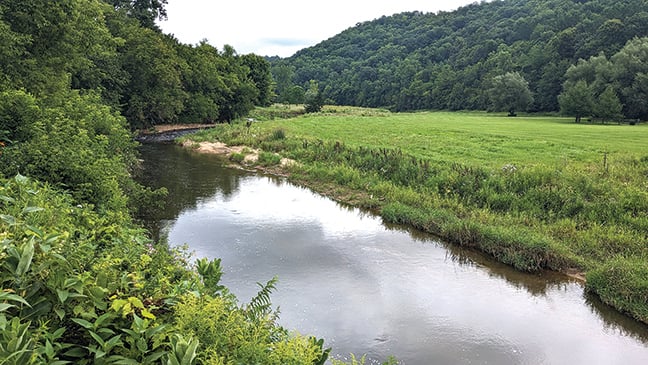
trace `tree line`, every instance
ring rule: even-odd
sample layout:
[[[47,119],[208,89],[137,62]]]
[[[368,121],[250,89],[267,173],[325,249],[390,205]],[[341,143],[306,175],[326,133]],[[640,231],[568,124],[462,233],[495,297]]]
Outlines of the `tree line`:
[[[203,41],[196,45],[183,44],[170,35],[163,34],[154,22],[167,16],[164,7],[166,0],[132,0],[80,1],[66,0],[53,2],[31,1],[5,1],[0,6],[0,39],[3,45],[0,55],[0,86],[3,90],[21,89],[41,99],[71,89],[80,91],[84,94],[97,93],[103,103],[126,117],[133,128],[144,128],[163,123],[227,121],[246,113],[256,105],[267,105],[272,100],[270,66],[263,58],[256,55],[238,55],[232,47],[227,46],[221,51]]]
[[[5,0],[0,3],[0,235],[0,363],[5,364],[324,364],[330,350],[324,350],[322,340],[290,333],[277,324],[277,314],[268,299],[277,279],[269,280],[248,304],[242,304],[219,282],[222,273],[219,260],[198,259],[193,266],[190,253],[153,240],[133,217],[142,203],[159,201],[165,190],[152,191],[132,181],[138,165],[132,130],[147,128],[161,123],[230,121],[258,105],[268,104],[272,96],[269,64],[257,55],[238,55],[231,46],[219,51],[205,42],[195,45],[182,44],[156,27],[156,20],[165,17],[166,0]]]
[[[130,170],[135,166],[134,149],[128,130],[143,129],[166,123],[208,123],[229,121],[245,114],[256,105],[268,105],[273,97],[269,62],[254,54],[238,55],[230,45],[219,50],[204,41],[194,45],[183,44],[172,36],[162,33],[155,22],[166,16],[164,6],[167,0],[106,0],[12,1],[0,3],[0,91],[0,141],[3,145],[0,157],[0,174],[11,176],[21,173],[68,188],[82,200],[100,205],[123,206],[129,194],[134,201]]]
[[[286,102],[298,100],[300,91],[308,87],[310,80],[318,80],[324,98],[338,104],[389,108],[396,111],[432,109],[455,110],[485,110],[506,107],[492,98],[493,85],[517,73],[526,84],[533,97],[521,105],[528,111],[552,112],[561,110],[558,95],[570,88],[573,77],[567,70],[581,61],[600,56],[613,57],[633,39],[648,36],[648,1],[578,0],[506,0],[470,4],[452,12],[429,13],[411,12],[392,15],[359,24],[315,46],[300,51],[286,59],[270,58],[278,100]],[[643,57],[640,65],[630,67],[611,86],[623,106],[622,113],[629,118],[648,119],[640,103],[644,92],[638,83],[629,79],[628,72],[640,74],[648,61]],[[618,62],[610,61],[617,67],[622,67],[621,56],[617,56]],[[598,98],[603,91],[596,89],[593,96]],[[635,40],[634,48],[645,44]],[[638,95],[630,98],[630,89]]]

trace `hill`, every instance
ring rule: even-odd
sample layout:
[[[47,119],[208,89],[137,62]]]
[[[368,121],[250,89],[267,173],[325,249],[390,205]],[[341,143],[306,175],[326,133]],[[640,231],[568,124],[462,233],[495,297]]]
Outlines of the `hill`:
[[[602,53],[611,57],[633,38],[648,36],[648,0],[617,1],[609,0],[507,0],[471,4],[452,12],[429,13],[413,12],[397,14],[362,23],[314,46],[300,51],[290,58],[272,61],[278,95],[285,97],[293,84],[306,87],[310,80],[317,80],[324,96],[337,104],[388,108],[399,111],[428,109],[466,110],[486,109],[490,106],[487,91],[494,76],[518,71],[528,83],[534,98],[530,111],[559,111],[558,96],[561,92],[567,69],[581,59],[587,59]]]

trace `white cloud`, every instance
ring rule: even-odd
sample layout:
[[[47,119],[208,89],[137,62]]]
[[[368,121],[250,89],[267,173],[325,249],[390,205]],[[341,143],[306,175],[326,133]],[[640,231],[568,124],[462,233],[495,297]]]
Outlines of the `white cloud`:
[[[261,1],[247,1],[243,0],[223,2],[211,0],[168,0],[167,10],[168,20],[159,23],[164,32],[174,34],[181,42],[195,44],[204,39],[221,50],[224,43],[233,46],[239,54],[252,53],[263,55],[278,55],[286,57],[303,48],[314,45],[339,33],[357,23],[405,11],[437,12],[441,10],[448,11],[473,2],[473,0],[445,0],[441,1],[415,0],[386,1],[382,0],[367,1],[335,0],[312,2],[289,0]]]

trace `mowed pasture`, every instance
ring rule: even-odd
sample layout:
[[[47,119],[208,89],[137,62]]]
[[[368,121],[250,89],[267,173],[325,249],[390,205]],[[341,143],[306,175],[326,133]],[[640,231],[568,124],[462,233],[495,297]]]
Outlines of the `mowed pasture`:
[[[397,148],[408,154],[427,159],[497,168],[507,164],[513,164],[522,167],[540,164],[563,167],[567,165],[602,165],[607,152],[609,165],[612,169],[614,159],[631,155],[648,157],[648,124],[632,125],[624,124],[574,123],[573,118],[524,116],[507,117],[503,114],[494,114],[482,112],[435,112],[401,113],[377,112],[370,110],[328,107],[329,113],[308,115],[294,119],[257,123],[262,130],[283,128],[288,136],[296,138],[315,138],[331,141],[339,141],[351,146],[361,146],[375,148]]]

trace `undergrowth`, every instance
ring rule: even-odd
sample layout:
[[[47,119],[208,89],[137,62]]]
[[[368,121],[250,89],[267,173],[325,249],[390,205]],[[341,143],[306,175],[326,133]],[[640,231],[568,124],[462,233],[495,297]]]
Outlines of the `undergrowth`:
[[[222,273],[219,260],[198,259],[193,269],[190,256],[183,250],[150,241],[144,230],[135,226],[127,215],[112,211],[97,213],[93,206],[76,204],[71,196],[19,175],[12,179],[0,179],[0,364],[184,364],[323,364],[330,350],[323,349],[323,341],[288,332],[276,323],[277,315],[271,308],[270,297],[277,279],[260,286],[259,294],[248,304],[242,305],[219,283]]]

